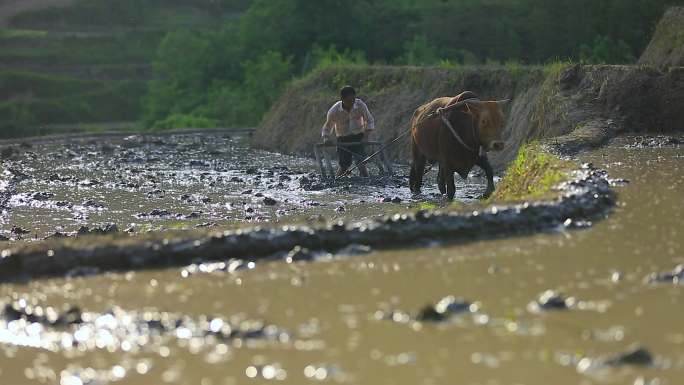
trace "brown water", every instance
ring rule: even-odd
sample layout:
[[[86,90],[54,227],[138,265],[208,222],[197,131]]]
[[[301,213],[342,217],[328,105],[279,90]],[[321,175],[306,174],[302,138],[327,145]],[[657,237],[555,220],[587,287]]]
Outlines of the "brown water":
[[[585,230],[559,232],[467,244],[414,249],[381,251],[362,256],[301,264],[265,263],[232,273],[196,274],[184,278],[183,269],[175,269],[33,282],[27,285],[1,285],[0,294],[7,298],[24,298],[46,305],[76,304],[86,311],[101,312],[116,306],[129,310],[149,308],[186,314],[263,319],[289,331],[293,338],[275,342],[235,340],[224,344],[210,339],[167,338],[150,340],[134,347],[104,343],[70,350],[25,348],[6,343],[0,346],[0,384],[46,383],[51,384],[269,384],[345,383],[352,384],[684,384],[684,284],[645,284],[644,279],[649,273],[669,271],[684,261],[684,148],[626,149],[619,143],[582,158],[608,170],[613,178],[628,178],[632,183],[618,188],[619,204],[608,218]],[[413,313],[447,295],[462,297],[479,305],[478,313],[459,315],[444,323],[394,322],[381,318],[393,309]],[[601,366],[597,358],[624,352],[635,343],[647,348],[655,358],[652,365]],[[528,304],[549,288],[576,298],[576,305],[569,310],[539,313],[530,311]],[[13,335],[7,327],[0,334],[0,341]]]

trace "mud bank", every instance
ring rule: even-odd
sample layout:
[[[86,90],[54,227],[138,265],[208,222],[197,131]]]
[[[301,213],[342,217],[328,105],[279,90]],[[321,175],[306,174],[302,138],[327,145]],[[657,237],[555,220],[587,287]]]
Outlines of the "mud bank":
[[[604,215],[615,203],[615,197],[605,172],[593,169],[590,164],[576,172],[572,179],[558,186],[558,198],[547,201],[506,206],[492,206],[483,211],[461,212],[420,211],[408,214],[398,214],[374,220],[338,222],[319,227],[303,226],[285,226],[281,228],[250,228],[205,235],[192,234],[153,240],[144,238],[130,239],[104,239],[96,243],[85,240],[76,240],[64,242],[51,242],[4,250],[0,262],[0,279],[5,280],[57,276],[82,272],[95,273],[103,271],[138,269],[185,265],[198,261],[213,261],[231,259],[256,260],[266,258],[288,258],[282,251],[307,249],[333,252],[351,244],[375,247],[400,246],[428,241],[465,242],[486,238],[493,238],[522,233],[568,227],[585,227],[591,224],[590,220]]]
[[[678,66],[684,66],[684,7],[672,7],[667,11],[658,25],[654,35],[649,45],[644,52],[639,60],[639,64],[655,66],[663,70],[669,67]]]
[[[254,134],[252,144],[257,147],[285,153],[292,153],[311,156],[313,144],[320,140],[320,131],[327,109],[335,101],[339,88],[346,83],[358,87],[359,96],[367,101],[376,118],[376,138],[387,142],[409,128],[408,123],[415,108],[432,98],[456,94],[464,90],[472,90],[485,99],[513,98],[513,103],[507,109],[506,137],[507,147],[503,152],[491,156],[495,168],[502,171],[515,156],[521,143],[534,139],[549,139],[559,150],[571,153],[605,144],[609,139],[623,132],[664,132],[683,129],[684,125],[684,112],[679,106],[684,105],[684,68],[673,68],[666,72],[647,66],[596,66],[574,65],[560,63],[543,67],[504,66],[496,67],[466,67],[450,69],[381,66],[332,68],[317,72],[291,86],[265,118]],[[409,159],[408,142],[404,141],[390,149],[392,159],[405,162]]]

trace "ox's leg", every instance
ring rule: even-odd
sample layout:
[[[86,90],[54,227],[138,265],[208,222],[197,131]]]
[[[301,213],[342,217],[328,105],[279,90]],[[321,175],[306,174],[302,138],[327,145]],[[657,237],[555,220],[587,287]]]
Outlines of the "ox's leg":
[[[413,161],[411,165],[410,182],[410,186],[412,194],[420,194],[423,180],[423,176],[425,168],[426,163],[426,159],[421,155],[417,156],[419,157],[414,157]]]
[[[410,179],[409,183],[410,191],[414,194],[420,194],[421,190],[425,167],[426,159],[414,141],[412,141],[411,150],[412,155],[412,159],[410,173]]]
[[[442,170],[444,181],[446,185],[446,191],[448,200],[451,201],[454,199],[455,193],[455,188],[454,171],[447,167],[443,167]]]
[[[494,174],[493,169],[486,155],[486,154],[480,156],[476,164],[478,166],[484,170],[486,174],[487,182],[487,187],[485,192],[482,198],[488,198],[493,193],[495,189],[494,180],[493,181]]]
[[[446,183],[446,179],[444,175],[444,169],[440,164],[439,168],[438,177],[438,186],[439,190],[442,195],[446,194],[447,190]]]

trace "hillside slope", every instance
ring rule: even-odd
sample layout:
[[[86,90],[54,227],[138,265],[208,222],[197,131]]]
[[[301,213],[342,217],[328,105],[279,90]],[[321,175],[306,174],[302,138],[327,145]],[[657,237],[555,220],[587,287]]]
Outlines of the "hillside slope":
[[[684,66],[684,7],[671,7],[665,14],[660,22],[650,43],[639,60],[639,64],[652,65],[662,69],[674,66]]]
[[[645,66],[601,66],[557,65],[549,67],[488,67],[447,69],[406,67],[373,67],[332,68],[317,72],[291,86],[264,119],[253,136],[253,144],[258,147],[281,152],[311,155],[313,145],[320,140],[320,128],[324,121],[327,109],[336,100],[338,89],[346,83],[357,87],[361,98],[367,101],[377,120],[377,139],[388,141],[409,129],[408,124],[414,109],[425,102],[439,96],[455,95],[464,90],[474,91],[484,99],[513,98],[513,104],[507,108],[506,138],[508,145],[506,151],[492,156],[496,168],[501,169],[514,157],[520,144],[527,139],[542,138],[558,138],[555,143],[567,151],[573,151],[588,145],[598,145],[621,131],[658,132],[684,128],[684,113],[680,108],[684,103],[684,68],[674,69],[666,73]],[[399,161],[408,161],[408,139],[390,150],[391,157]]]
[[[189,0],[81,0],[0,0],[0,120],[0,137],[35,135],[90,129],[101,129],[107,122],[132,122],[125,126],[132,127],[141,118],[143,99],[147,89],[147,82],[153,77],[152,64],[159,44],[168,32],[182,28],[196,29],[214,27],[234,18],[247,6],[248,0],[227,0],[204,2]]]

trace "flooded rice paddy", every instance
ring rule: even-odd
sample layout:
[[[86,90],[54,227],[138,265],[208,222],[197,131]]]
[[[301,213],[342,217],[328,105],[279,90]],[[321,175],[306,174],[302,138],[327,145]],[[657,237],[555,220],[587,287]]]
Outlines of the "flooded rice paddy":
[[[580,158],[630,182],[618,188],[619,203],[610,215],[589,228],[454,245],[435,242],[431,247],[375,250],[360,256],[338,256],[313,262],[260,262],[220,269],[209,263],[172,269],[33,281],[27,284],[0,284],[3,306],[0,321],[0,384],[44,384],[336,384],[681,384],[684,377],[684,273],[679,265],[684,263],[684,148],[674,145],[660,146],[624,138]],[[404,198],[403,189],[370,187],[314,192],[292,189],[291,200],[312,199],[332,203],[323,215],[333,215],[336,205],[369,207],[359,210],[367,215],[395,206],[374,201],[384,194]],[[204,207],[189,208],[172,198],[150,199],[149,206],[107,209],[126,217],[158,208],[186,214]],[[97,198],[105,202],[115,202],[93,189],[76,198],[60,195],[58,199],[74,201]],[[258,207],[254,200],[223,192],[212,196],[212,203],[244,199]],[[284,166],[307,173],[307,162],[277,157]],[[170,198],[187,192],[174,183],[152,187],[172,192]],[[70,195],[71,188],[53,190],[49,183],[36,190]],[[71,229],[82,224],[71,215],[65,217]],[[12,216],[29,209],[16,204],[11,208]],[[117,178],[100,177],[102,184],[117,183]],[[127,197],[142,193],[121,189]],[[52,231],[55,224],[43,227],[43,234]],[[104,212],[98,220],[113,222]],[[260,207],[271,219],[278,216]],[[58,165],[55,172],[67,175]],[[237,177],[248,178],[243,171]]]
[[[10,239],[24,241],[97,232],[124,231],[134,233],[156,230],[239,225],[278,222],[284,219],[301,221],[341,217],[359,219],[403,210],[411,197],[401,177],[377,178],[370,182],[351,177],[331,188],[320,180],[312,160],[248,149],[245,137],[214,134],[190,134],[158,137],[133,137],[102,140],[61,140],[28,146],[24,144],[17,159],[5,162],[6,168],[14,172],[18,181],[6,204],[0,225],[0,235]],[[461,183],[459,199],[465,202],[474,201],[484,190],[482,178],[473,177],[466,183]],[[425,191],[428,196],[437,192],[435,186]]]

